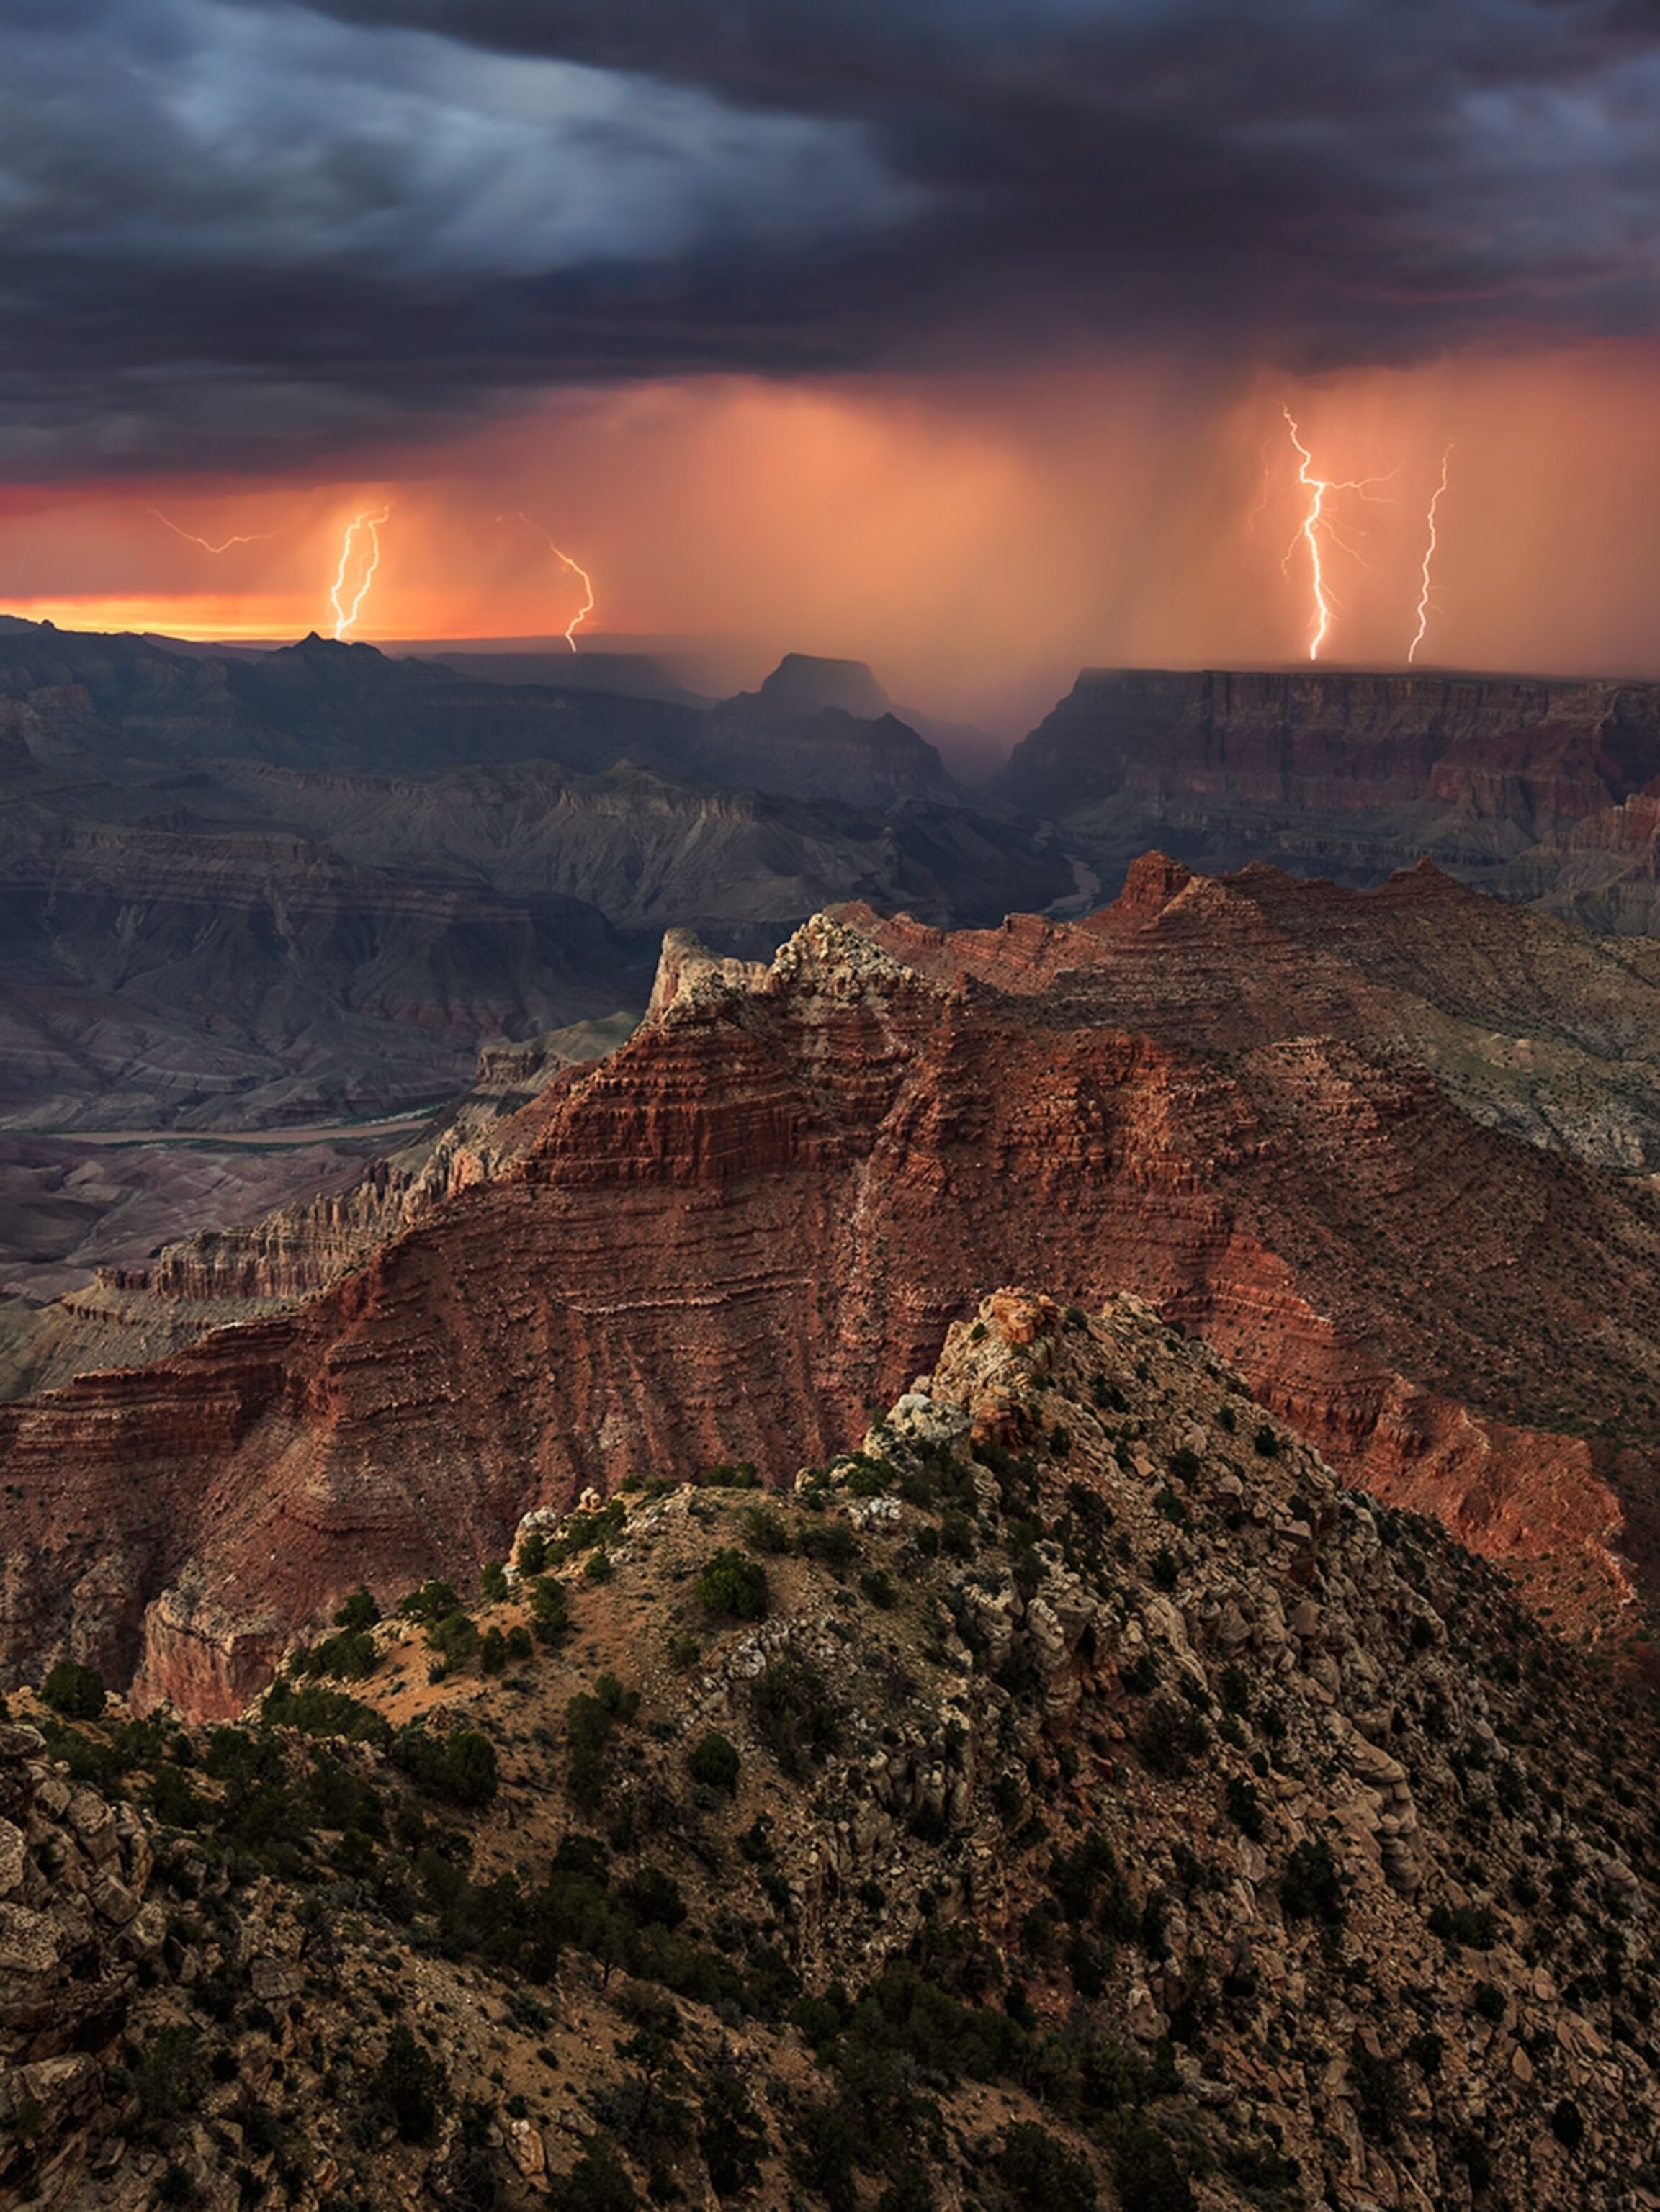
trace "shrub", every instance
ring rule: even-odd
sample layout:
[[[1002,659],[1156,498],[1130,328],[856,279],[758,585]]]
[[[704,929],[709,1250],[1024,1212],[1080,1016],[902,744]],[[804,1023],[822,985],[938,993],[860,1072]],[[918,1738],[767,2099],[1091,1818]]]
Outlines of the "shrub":
[[[374,1671],[379,1656],[372,1637],[363,1629],[349,1629],[325,1639],[300,1660],[296,1671],[313,1677],[322,1675],[348,1681],[365,1679]]]
[[[1493,1949],[1498,1939],[1498,1924],[1492,1907],[1468,1905],[1455,1907],[1438,1905],[1432,1908],[1428,1917],[1429,1931],[1448,1944],[1486,1952]]]
[[[1192,1759],[1202,1754],[1209,1741],[1209,1732],[1203,1720],[1186,1702],[1161,1696],[1151,1704],[1135,1741],[1145,1764],[1156,1774],[1175,1778],[1184,1773]]]
[[[994,2162],[998,2178],[1022,2212],[1094,2212],[1098,2196],[1088,2166],[1037,2123],[1019,2122],[1009,2127],[1004,2146]]]
[[[1281,1448],[1281,1441],[1276,1431],[1270,1425],[1264,1424],[1257,1428],[1253,1439],[1254,1448],[1259,1455],[1268,1457],[1277,1456]]]
[[[506,1638],[499,1627],[492,1626],[484,1635],[480,1650],[480,1671],[488,1675],[502,1674],[505,1670],[508,1659],[508,1645]]]
[[[542,1573],[547,1563],[547,1541],[544,1534],[540,1529],[532,1529],[521,1539],[515,1555],[515,1565],[520,1575],[526,1577],[535,1577]]]
[[[348,1632],[364,1632],[377,1625],[381,1617],[378,1603],[366,1587],[361,1587],[345,1600],[332,1617],[335,1628]]]
[[[392,2030],[385,2057],[371,2078],[370,2094],[375,2105],[391,2122],[401,2141],[423,2143],[431,2139],[447,2094],[445,2070],[440,2061],[424,2050],[409,2027],[400,2025]]]
[[[458,1611],[461,1603],[452,1584],[441,1580],[429,1580],[400,1601],[398,1611],[400,1617],[435,1624]]]
[[[481,1568],[480,1586],[483,1597],[489,1603],[500,1602],[507,1597],[508,1591],[505,1566],[491,1561]]]
[[[491,1802],[498,1791],[499,1771],[496,1750],[489,1738],[475,1731],[461,1730],[440,1739],[430,1736],[417,1722],[401,1730],[392,1747],[393,1762],[426,1793],[445,1796],[465,1808],[477,1808]]]
[[[562,2212],[636,2212],[640,2201],[614,2147],[603,2138],[593,2141],[568,2174],[556,2196]]]
[[[838,1573],[848,1567],[859,1555],[859,1547],[852,1530],[845,1522],[827,1520],[803,1522],[797,1541],[802,1556],[828,1566]]]
[[[741,1764],[739,1752],[729,1738],[718,1731],[708,1730],[689,1754],[688,1768],[693,1780],[700,1784],[729,1792],[735,1790]]]
[[[745,1460],[735,1463],[720,1462],[708,1468],[701,1479],[704,1486],[718,1488],[751,1490],[760,1487],[759,1475],[753,1462]]]
[[[532,1585],[531,1597],[533,1628],[537,1638],[546,1645],[553,1644],[568,1631],[570,1624],[568,1599],[562,1585],[554,1581],[542,1578]]]
[[[1195,2200],[1187,2178],[1165,2136],[1138,2112],[1121,2117],[1114,2128],[1112,2140],[1113,2172],[1121,2202],[1128,2212],[1195,2212]]]
[[[939,1534],[940,1549],[947,1557],[966,1561],[975,1558],[976,1547],[973,1522],[964,1512],[953,1508],[946,1510],[941,1519]]]
[[[207,2089],[207,2071],[199,2033],[193,2026],[176,2025],[161,2027],[148,2039],[132,2064],[133,2084],[148,2130],[164,2132],[194,2110]]]
[[[465,1612],[457,1607],[440,1618],[429,1627],[427,1640],[429,1647],[440,1652],[449,1666],[462,1666],[477,1655],[481,1639],[475,1624]]]
[[[69,1661],[57,1662],[46,1674],[41,1692],[44,1701],[56,1712],[66,1719],[95,1721],[104,1714],[107,1697],[100,1674],[94,1668]]]
[[[741,1620],[759,1620],[766,1614],[769,1591],[765,1568],[733,1547],[723,1547],[712,1556],[695,1585],[695,1597],[708,1613]]]
[[[781,1555],[789,1551],[790,1539],[787,1526],[779,1512],[766,1505],[755,1505],[747,1509],[743,1517],[746,1543],[756,1552],[772,1556]]]
[[[771,1661],[753,1680],[751,1688],[751,1708],[757,1731],[787,1776],[800,1780],[812,1763],[827,1754],[840,1741],[839,1722],[826,1683],[813,1665],[787,1651]]]

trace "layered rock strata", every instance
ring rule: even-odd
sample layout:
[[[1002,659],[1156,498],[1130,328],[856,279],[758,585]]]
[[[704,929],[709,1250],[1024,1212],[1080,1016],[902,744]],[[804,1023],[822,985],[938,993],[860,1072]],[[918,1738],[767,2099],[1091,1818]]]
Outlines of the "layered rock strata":
[[[1253,896],[1152,860],[1111,914],[1073,929],[1034,922],[952,938],[852,908],[805,925],[765,969],[670,948],[653,1016],[629,1045],[556,1085],[500,1127],[498,1170],[465,1187],[298,1312],[225,1330],[154,1368],[97,1376],[2,1413],[4,1656],[11,1668],[68,1649],[155,1698],[221,1711],[240,1705],[291,1629],[374,1570],[401,1583],[499,1552],[522,1513],[678,1465],[751,1457],[776,1480],[832,1445],[860,1407],[921,1367],[988,1279],[1038,1274],[1085,1302],[1128,1285],[1212,1340],[1354,1481],[1437,1515],[1468,1542],[1516,1565],[1568,1619],[1605,1621],[1651,1571],[1653,1424],[1660,1382],[1660,1214],[1649,1187],[1479,1126],[1399,1049],[1359,1029],[1370,984],[1298,996],[1301,953]],[[1377,894],[1378,916],[1449,894],[1422,878]],[[1195,987],[1184,1009],[1166,988],[1181,974]]]

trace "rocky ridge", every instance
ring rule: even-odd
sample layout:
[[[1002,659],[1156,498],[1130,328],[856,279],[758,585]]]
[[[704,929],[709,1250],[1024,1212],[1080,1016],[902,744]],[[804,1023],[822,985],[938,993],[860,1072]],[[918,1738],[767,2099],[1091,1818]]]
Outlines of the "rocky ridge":
[[[1095,1315],[1013,1290],[987,1299],[861,1443],[768,1501],[730,1464],[690,1488],[656,1482],[564,1520],[536,1514],[472,1601],[428,1584],[387,1623],[360,1592],[330,1643],[295,1653],[261,1715],[208,1734],[161,1721],[8,1725],[0,1744],[0,1940],[11,1973],[0,2016],[0,2175],[54,2208],[281,2201],[314,2212],[349,2203],[609,2206],[710,2198],[849,2212],[860,2202],[996,2212],[1602,2204],[1626,2212],[1660,2201],[1656,1832],[1639,1785],[1656,1750],[1650,1711],[1529,1621],[1507,1581],[1424,1522],[1350,1490],[1208,1350],[1126,1296]]]

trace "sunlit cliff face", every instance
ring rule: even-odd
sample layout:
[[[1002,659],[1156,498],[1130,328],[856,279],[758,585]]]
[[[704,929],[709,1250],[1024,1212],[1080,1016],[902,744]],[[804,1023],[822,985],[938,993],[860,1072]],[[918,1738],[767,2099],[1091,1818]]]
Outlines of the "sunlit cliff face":
[[[897,696],[944,713],[1016,723],[1085,664],[1231,665],[1305,660],[1317,625],[1308,532],[1310,475],[1330,484],[1319,520],[1329,620],[1318,657],[1329,665],[1402,665],[1418,626],[1428,505],[1448,455],[1420,665],[1660,675],[1660,446],[1651,432],[1658,360],[1635,345],[1517,359],[1492,357],[1301,381],[1262,372],[1194,374],[1149,361],[1008,376],[785,385],[721,378],[560,398],[331,481],[126,480],[0,495],[0,607],[64,625],[238,640],[332,634],[355,603],[344,634],[363,639],[561,635],[583,602],[584,585],[555,544],[593,578],[593,633],[710,634],[751,641],[757,665],[785,647],[871,659]],[[364,591],[353,562],[337,600],[345,532],[356,515],[385,507],[378,568]],[[1290,408],[1310,461],[1301,463],[1285,417]]]

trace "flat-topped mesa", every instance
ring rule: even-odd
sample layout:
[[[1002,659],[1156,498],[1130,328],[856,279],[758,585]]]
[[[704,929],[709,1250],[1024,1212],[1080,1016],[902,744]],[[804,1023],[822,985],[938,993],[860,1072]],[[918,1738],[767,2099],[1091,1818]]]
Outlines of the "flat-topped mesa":
[[[999,798],[1058,824],[1067,849],[1110,888],[1136,853],[1152,843],[1212,872],[1267,857],[1304,872],[1370,884],[1425,854],[1521,899],[1557,896],[1553,842],[1638,792],[1660,773],[1660,685],[1304,668],[1292,672],[1085,670],[1067,697],[1018,745],[992,789]]]
[[[499,1167],[444,1199],[299,1310],[214,1335],[152,1368],[97,1376],[0,1413],[0,1668],[74,1654],[156,1699],[233,1710],[264,1638],[313,1624],[364,1580],[392,1590],[500,1556],[523,1515],[675,1469],[751,1458],[775,1481],[847,1444],[871,1403],[895,1397],[992,1283],[1037,1280],[1084,1307],[1129,1290],[1209,1341],[1347,1478],[1435,1512],[1588,1625],[1622,1601],[1615,1476],[1636,1498],[1659,1465],[1650,1407],[1660,1395],[1660,1217],[1646,1183],[1551,1148],[1558,1124],[1584,1152],[1599,1122],[1660,1156],[1660,984],[1594,939],[1420,876],[1364,894],[1256,871],[1217,882],[1152,859],[1118,908],[1071,926],[1031,915],[954,936],[854,906],[814,916],[763,969],[670,939],[654,1018],[611,1054],[553,1083],[490,1133]]]

